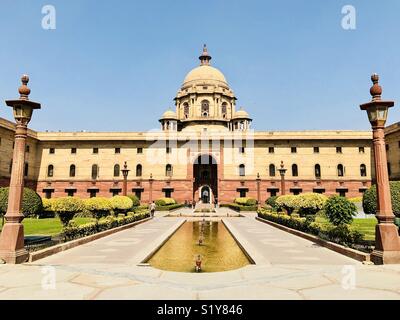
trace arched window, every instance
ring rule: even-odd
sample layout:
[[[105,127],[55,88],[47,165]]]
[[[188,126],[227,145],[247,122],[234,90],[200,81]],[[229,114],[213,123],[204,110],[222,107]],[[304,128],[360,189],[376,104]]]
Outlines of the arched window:
[[[269,167],[269,176],[274,177],[275,177],[276,173],[276,169],[274,164],[270,164]]]
[[[321,178],[321,168],[319,164],[316,164],[314,168],[315,176],[317,178]]]
[[[54,173],[54,167],[53,165],[49,165],[47,171],[47,176],[49,177],[53,177]]]
[[[114,177],[119,177],[120,175],[120,166],[119,164],[115,164],[114,167]]]
[[[209,115],[209,101],[205,100],[204,99],[201,103],[201,115],[204,117],[208,117]]]
[[[142,175],[142,165],[140,164],[139,163],[136,167],[136,175],[137,177],[141,177]]]
[[[98,175],[98,170],[99,172],[98,166],[99,165],[95,164],[93,165],[92,166],[92,171],[91,173],[92,179],[97,179]]]
[[[188,103],[184,103],[184,117],[187,119],[189,116],[189,107]]]
[[[343,177],[344,175],[344,168],[342,164],[339,164],[337,167],[337,174],[339,177]]]
[[[242,164],[240,165],[239,166],[239,175],[241,176],[245,176],[245,166],[246,165]]]
[[[70,164],[69,176],[71,177],[75,177],[76,173],[76,167],[73,163],[71,166]]]
[[[224,102],[221,107],[221,113],[223,118],[226,118],[227,114],[227,104],[228,103]]]
[[[173,173],[173,169],[171,164],[167,164],[166,167],[166,169],[165,173],[167,177],[171,177]]]
[[[367,169],[365,164],[361,164],[360,167],[360,173],[361,177],[366,177],[367,175]]]
[[[298,175],[298,168],[297,164],[293,164],[292,167],[292,175],[293,177],[297,177]]]

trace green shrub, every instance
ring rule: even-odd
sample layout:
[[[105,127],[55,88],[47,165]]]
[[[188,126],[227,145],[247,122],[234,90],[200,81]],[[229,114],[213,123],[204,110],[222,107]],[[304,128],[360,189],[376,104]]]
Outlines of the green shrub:
[[[297,197],[296,205],[299,211],[300,216],[305,216],[314,215],[322,209],[323,209],[324,205],[328,199],[328,197],[324,195],[315,193],[305,193],[294,197]]]
[[[126,195],[132,200],[133,205],[132,203],[132,208],[140,206],[140,202],[139,198],[135,195],[131,194],[130,195]]]
[[[29,216],[40,215],[43,211],[42,199],[36,192],[28,188],[24,188],[23,193],[22,207],[21,210],[25,217]],[[0,188],[0,215],[4,215],[7,211],[8,202],[9,188],[5,187],[6,188]]]
[[[338,226],[344,224],[350,224],[357,212],[357,208],[356,208],[355,204],[343,197],[338,196],[334,196],[329,198],[325,205],[324,210],[326,216],[333,225]]]
[[[109,200],[110,202],[111,208],[114,212],[117,215],[121,213],[126,213],[130,210],[131,210],[133,206],[133,202],[129,197],[125,196],[114,196]]]
[[[362,203],[363,203],[363,209],[366,214],[376,214],[377,208],[376,185],[374,185],[364,192]],[[393,212],[396,217],[400,217],[400,181],[390,181],[391,199]]]
[[[298,207],[298,196],[292,195],[284,195],[277,197],[276,202],[277,206],[278,204],[279,209],[284,209],[289,215],[293,213],[293,211],[297,209]]]
[[[157,206],[159,207],[164,206],[176,204],[176,201],[172,198],[162,198],[155,200],[156,207]]]
[[[246,212],[253,211],[257,211],[258,208],[257,205],[251,205],[253,206],[246,205],[242,205],[235,203],[230,203],[228,204],[220,204],[220,207],[227,207],[235,211],[239,212],[243,211]]]
[[[61,198],[57,198],[52,201],[52,203],[51,207],[54,212],[56,212],[61,222],[66,227],[69,223],[77,213],[81,212],[84,208],[84,202],[80,198],[72,197],[63,197]]]
[[[184,204],[169,204],[171,205],[157,206],[156,207],[156,211],[168,211],[179,208],[184,206]],[[147,209],[143,209],[143,210],[147,210],[148,212],[148,207]]]
[[[84,201],[85,207],[86,209],[91,212],[93,216],[97,221],[101,218],[106,216],[110,214],[110,212],[112,209],[111,203],[109,199],[102,197],[95,197],[87,199]]]
[[[257,204],[257,200],[253,198],[249,197],[243,197],[239,198],[236,198],[234,199],[234,203],[242,206],[253,206]]]
[[[276,202],[276,198],[277,200],[278,196],[272,196],[270,197],[264,202],[272,208],[275,209],[279,209],[279,207],[277,203]]]

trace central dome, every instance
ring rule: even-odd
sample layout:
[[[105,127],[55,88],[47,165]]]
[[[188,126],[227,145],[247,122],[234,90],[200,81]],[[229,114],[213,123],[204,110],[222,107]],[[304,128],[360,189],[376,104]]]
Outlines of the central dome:
[[[226,79],[222,72],[215,68],[209,65],[202,65],[195,68],[189,72],[186,76],[184,80],[183,85],[184,86],[188,84],[192,84],[192,82],[203,83],[210,83],[219,82],[224,85],[228,86]]]

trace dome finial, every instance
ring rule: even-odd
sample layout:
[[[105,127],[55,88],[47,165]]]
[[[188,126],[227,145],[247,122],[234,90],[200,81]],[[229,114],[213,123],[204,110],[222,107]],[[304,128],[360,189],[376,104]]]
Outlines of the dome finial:
[[[370,93],[372,97],[372,101],[374,101],[381,100],[382,88],[379,84],[379,76],[377,73],[373,73],[371,77],[371,81],[373,82],[373,85],[370,90]]]
[[[23,100],[29,100],[29,98],[28,97],[31,91],[28,87],[27,85],[29,81],[29,76],[25,74],[21,77],[21,79],[22,85],[20,86],[18,90],[20,95],[20,99]]]
[[[199,58],[201,62],[201,65],[209,65],[212,58],[209,54],[207,48],[206,44],[204,44],[203,48],[203,52],[201,56]]]

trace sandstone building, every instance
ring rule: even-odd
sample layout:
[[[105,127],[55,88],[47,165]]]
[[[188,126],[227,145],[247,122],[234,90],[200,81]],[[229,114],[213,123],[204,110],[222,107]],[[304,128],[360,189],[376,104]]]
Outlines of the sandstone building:
[[[34,188],[44,197],[77,196],[84,197],[120,195],[122,188],[122,166],[126,160],[130,172],[128,178],[128,190],[138,196],[144,202],[164,196],[176,198],[179,202],[196,200],[230,202],[236,197],[243,196],[257,197],[257,183],[260,187],[260,201],[264,201],[272,195],[280,195],[280,176],[278,170],[282,160],[287,170],[285,178],[287,193],[317,192],[329,195],[338,194],[350,197],[359,196],[370,186],[373,175],[371,150],[372,134],[368,131],[254,131],[251,127],[252,119],[246,111],[236,105],[236,96],[222,73],[210,64],[211,57],[205,47],[200,57],[200,65],[187,74],[175,98],[175,110],[167,110],[160,119],[160,130],[147,132],[38,132],[30,130],[27,143],[25,172],[27,185]],[[12,160],[14,124],[4,119],[0,119],[0,185],[8,185]],[[396,153],[389,160],[393,174],[400,176],[399,148],[400,134],[398,127],[389,127],[388,132],[397,145]]]

